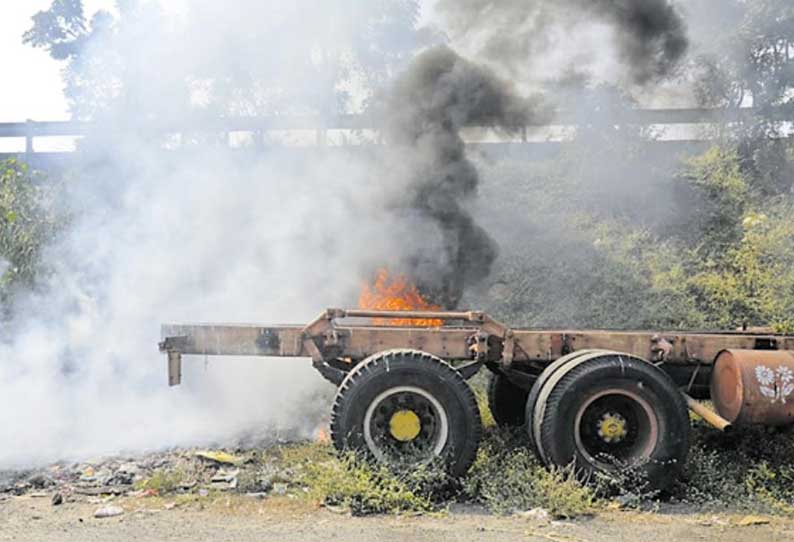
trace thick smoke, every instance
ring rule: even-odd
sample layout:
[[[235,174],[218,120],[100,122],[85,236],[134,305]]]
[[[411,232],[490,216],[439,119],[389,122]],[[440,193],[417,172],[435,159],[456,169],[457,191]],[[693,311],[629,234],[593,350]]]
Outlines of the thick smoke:
[[[461,130],[468,125],[514,130],[545,114],[540,101],[519,98],[510,84],[500,79],[490,70],[466,60],[447,47],[439,46],[419,55],[396,81],[386,101],[384,124],[387,141],[393,147],[390,151],[404,165],[395,169],[400,178],[392,180],[404,188],[397,206],[428,221],[437,231],[420,233],[423,239],[429,234],[441,234],[438,242],[420,246],[407,260],[408,271],[419,283],[420,289],[432,302],[447,308],[455,308],[465,287],[487,276],[497,253],[497,246],[485,230],[476,224],[466,207],[477,192],[479,177],[475,166],[467,157]]]
[[[16,301],[13,320],[0,322],[0,469],[121,451],[234,441],[241,436],[267,440],[283,434],[309,435],[327,413],[333,389],[303,360],[186,358],[183,386],[169,390],[164,357],[157,351],[161,322],[217,322],[306,323],[328,306],[349,306],[357,297],[362,277],[378,265],[399,258],[405,240],[419,240],[422,220],[383,212],[384,174],[367,150],[301,147],[314,141],[315,133],[290,135],[300,146],[280,147],[277,139],[265,150],[229,148],[220,133],[202,133],[199,119],[246,114],[299,114],[320,110],[344,93],[332,93],[337,76],[354,70],[346,61],[361,35],[359,21],[338,16],[337,7],[306,0],[299,6],[249,0],[220,3],[211,0],[191,3],[183,19],[167,18],[149,3],[121,2],[122,23],[88,39],[81,65],[95,71],[103,86],[80,85],[73,89],[83,111],[94,112],[98,122],[81,147],[60,199],[72,222],[43,257],[52,270],[38,290]],[[164,138],[162,125],[194,132]],[[365,11],[370,4],[350,0],[351,6]],[[384,36],[383,47],[400,37]]]
[[[453,41],[496,64],[507,67],[511,74],[533,81],[546,80],[576,73],[614,81],[623,70],[629,81],[642,85],[669,75],[683,57],[688,47],[685,23],[670,0],[562,0],[550,2],[543,0],[439,0],[439,10],[448,22]],[[616,59],[621,70],[609,64]]]
[[[357,296],[361,280],[380,265],[394,266],[416,278],[434,303],[453,308],[466,288],[489,273],[497,252],[493,239],[473,218],[479,177],[466,155],[461,129],[468,124],[511,130],[549,114],[539,100],[520,100],[509,83],[442,46],[421,54],[383,95],[380,109],[387,145],[365,151],[275,149],[254,153],[206,144],[219,134],[181,134],[182,149],[164,152],[162,139],[144,130],[152,122],[178,127],[202,115],[214,119],[227,115],[332,113],[341,93],[355,94],[360,72],[346,60],[365,31],[354,14],[379,3],[346,0],[342,9],[337,3],[237,0],[226,2],[191,1],[184,27],[153,12],[90,40],[92,64],[105,88],[125,90],[110,109],[89,91],[77,97],[89,113],[100,109],[108,121],[99,124],[86,149],[103,140],[106,148],[85,153],[63,202],[75,216],[74,223],[45,256],[54,271],[42,289],[17,303],[15,320],[4,326],[0,343],[0,443],[0,468],[110,452],[215,441],[280,428],[310,431],[328,404],[305,399],[320,390],[331,391],[303,360],[186,359],[183,387],[167,389],[164,358],[156,352],[161,321],[306,322],[324,307],[349,305]],[[535,70],[533,81],[557,77],[577,58],[592,67],[592,51],[576,43],[554,53],[567,17],[600,43],[615,30],[618,57],[638,83],[668,73],[686,47],[681,22],[667,2],[584,2],[495,2],[442,0],[442,7],[455,14],[451,37],[472,36],[473,56],[523,72]],[[347,73],[350,85],[337,94],[327,92]],[[382,48],[405,43],[404,35],[384,37]],[[384,78],[395,66],[380,66]],[[505,231],[514,221],[503,216]],[[602,25],[589,24],[592,14]]]
[[[331,114],[329,103],[356,91],[355,84],[335,93],[337,77],[360,78],[349,59],[362,29],[351,21],[341,24],[335,6],[324,11],[312,0],[300,4],[317,8],[307,26],[303,10],[278,3],[237,0],[230,5],[209,1],[192,3],[182,20],[166,20],[152,3],[125,4],[120,27],[108,26],[89,41],[85,60],[103,88],[119,89],[118,95],[97,93],[91,84],[72,87],[80,110],[99,119],[79,153],[62,202],[74,219],[44,258],[53,270],[39,290],[17,301],[14,321],[4,323],[0,345],[0,443],[0,468],[117,451],[225,441],[243,436],[272,438],[278,429],[306,435],[328,409],[327,397],[332,391],[304,360],[186,359],[183,386],[167,389],[164,357],[156,351],[162,321],[307,322],[325,307],[354,305],[361,285],[378,266],[395,267],[417,279],[435,303],[455,307],[465,286],[488,274],[497,249],[488,234],[473,221],[468,209],[477,191],[478,174],[466,155],[461,129],[470,123],[512,130],[538,115],[539,105],[517,98],[508,84],[444,47],[430,50],[416,58],[377,99],[386,145],[357,148],[278,147],[275,141],[267,150],[235,149],[211,143],[219,134],[183,133],[176,139],[162,136],[163,127],[190,126],[196,118],[246,114]],[[404,41],[404,36],[386,36],[382,46]],[[370,10],[370,4],[350,0],[357,10]],[[319,31],[331,20],[334,30]]]

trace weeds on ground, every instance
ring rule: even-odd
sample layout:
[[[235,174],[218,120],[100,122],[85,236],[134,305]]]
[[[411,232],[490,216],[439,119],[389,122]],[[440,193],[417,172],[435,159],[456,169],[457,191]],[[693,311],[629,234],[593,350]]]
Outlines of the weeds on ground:
[[[325,506],[338,507],[350,511],[354,516],[377,513],[426,512],[434,510],[444,499],[439,496],[448,488],[450,481],[441,466],[431,464],[400,473],[383,465],[370,463],[351,452],[338,457],[327,451],[324,457],[315,453],[305,454],[303,462],[295,466],[297,474],[297,481],[307,489],[310,497]],[[302,455],[293,453],[291,457]]]
[[[184,471],[177,469],[172,471],[160,470],[155,471],[150,477],[139,481],[135,485],[136,490],[149,490],[161,495],[173,492],[181,485],[185,478]]]
[[[792,513],[794,509],[794,434],[789,430],[772,430],[760,427],[743,428],[730,435],[719,433],[699,423],[692,430],[693,441],[690,451],[690,458],[684,475],[674,488],[674,498],[707,510],[715,509],[775,513]]]
[[[592,513],[599,507],[593,489],[578,483],[572,468],[547,470],[540,465],[521,437],[520,431],[494,427],[487,431],[475,462],[463,483],[464,494],[469,500],[483,504],[494,513],[505,514],[540,507],[546,509],[552,516],[569,518]]]
[[[256,468],[276,481],[287,484],[293,494],[305,496],[320,504],[348,511],[354,514],[424,512],[444,509],[449,503],[462,501],[481,504],[493,513],[506,514],[542,507],[555,517],[570,518],[595,513],[616,500],[622,507],[644,507],[662,501],[685,504],[697,511],[725,511],[791,514],[794,509],[794,433],[774,432],[761,428],[744,429],[726,436],[695,420],[689,460],[680,479],[665,493],[652,490],[638,468],[620,468],[616,474],[595,476],[587,485],[578,481],[572,468],[549,470],[542,467],[527,446],[523,429],[506,429],[491,425],[486,427],[476,461],[466,476],[459,480],[449,480],[440,465],[433,464],[417,469],[392,469],[368,462],[352,454],[338,456],[330,445],[314,443],[276,447],[264,452]],[[485,418],[488,407],[480,404]],[[168,485],[155,479],[150,484]]]

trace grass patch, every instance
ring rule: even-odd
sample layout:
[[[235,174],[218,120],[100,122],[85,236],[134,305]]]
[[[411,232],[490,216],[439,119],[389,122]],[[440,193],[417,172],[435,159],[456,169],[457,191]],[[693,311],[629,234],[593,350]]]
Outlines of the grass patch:
[[[634,469],[624,469],[615,475],[599,475],[589,484],[579,483],[570,468],[549,470],[542,467],[528,448],[522,430],[512,430],[492,426],[486,430],[475,462],[468,474],[460,480],[452,481],[443,474],[443,470],[433,466],[400,472],[366,462],[351,454],[338,457],[331,446],[315,444],[297,445],[276,448],[263,455],[263,462],[276,462],[282,479],[317,503],[346,510],[354,514],[425,512],[441,510],[453,502],[479,503],[495,514],[508,514],[541,507],[557,518],[571,518],[596,513],[616,502],[625,507],[651,509],[660,501],[689,505],[693,512],[721,511],[790,514],[794,512],[794,445],[791,432],[774,432],[761,428],[744,429],[728,437],[698,422],[693,428],[690,458],[680,478],[666,494],[653,490]]]
[[[409,512],[427,512],[437,509],[445,500],[441,493],[448,488],[450,481],[439,466],[430,465],[402,472],[369,462],[352,453],[337,455],[330,445],[313,443],[276,448],[263,455],[264,469],[276,468],[279,472],[278,476],[289,483],[303,495],[321,505],[350,512],[354,515]]]
[[[160,495],[170,493],[179,488],[185,479],[185,473],[180,469],[176,469],[171,471],[163,470],[157,470],[149,477],[136,482],[135,487],[138,490],[147,490],[155,492]]]
[[[361,460],[353,454],[348,454],[340,458],[308,465],[303,471],[301,479],[310,489],[310,494],[319,502],[327,506],[342,507],[350,511],[354,515],[362,515],[375,513],[424,512],[434,509],[428,493],[424,492],[421,482],[413,472],[400,475],[381,465],[373,465]]]
[[[575,478],[572,469],[547,470],[540,465],[521,437],[520,431],[494,428],[488,430],[472,469],[463,481],[464,494],[469,500],[483,504],[494,513],[507,514],[539,507],[546,509],[553,517],[571,518],[596,512],[598,504],[595,493],[590,487],[580,484]]]
[[[731,436],[719,433],[698,420],[693,420],[692,442],[689,460],[680,479],[664,494],[650,488],[637,469],[621,469],[617,475],[598,475],[587,485],[577,481],[571,468],[550,470],[542,467],[528,448],[523,429],[506,429],[495,426],[489,412],[483,387],[475,386],[486,428],[476,460],[468,474],[460,480],[450,480],[437,465],[408,470],[394,470],[364,461],[352,454],[338,456],[330,445],[313,443],[279,446],[263,451],[256,462],[246,465],[247,473],[241,473],[241,492],[278,483],[289,487],[289,495],[354,514],[424,513],[441,510],[455,502],[479,503],[496,514],[507,514],[542,507],[555,517],[568,518],[592,514],[612,506],[651,509],[660,501],[686,505],[693,513],[718,511],[791,514],[794,510],[794,440],[792,431],[772,431],[762,428],[741,429]],[[176,486],[180,479],[158,473],[147,481],[145,487],[165,491]],[[246,475],[253,481],[245,484]]]
[[[794,435],[790,429],[778,430],[759,427],[740,428],[733,435],[725,435],[708,428],[701,421],[693,426],[690,456],[684,475],[674,488],[674,498],[706,510],[729,510],[788,514],[794,511],[794,467],[791,462],[794,455]]]

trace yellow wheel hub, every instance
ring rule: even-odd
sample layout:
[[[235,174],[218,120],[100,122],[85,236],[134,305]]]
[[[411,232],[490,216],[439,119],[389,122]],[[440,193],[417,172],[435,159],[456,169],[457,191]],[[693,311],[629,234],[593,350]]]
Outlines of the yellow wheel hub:
[[[418,436],[421,431],[421,422],[416,413],[410,410],[399,410],[391,418],[389,424],[390,434],[397,440],[403,442],[408,442],[413,440]]]
[[[605,414],[598,423],[598,434],[605,442],[618,442],[627,436],[626,421],[623,417],[617,414]]]

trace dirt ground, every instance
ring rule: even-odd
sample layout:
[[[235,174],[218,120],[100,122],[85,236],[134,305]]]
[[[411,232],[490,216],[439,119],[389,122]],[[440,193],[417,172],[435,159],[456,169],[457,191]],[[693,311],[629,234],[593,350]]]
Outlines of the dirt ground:
[[[0,501],[0,541],[149,541],[238,541],[271,540],[303,542],[313,540],[343,540],[355,542],[416,540],[441,541],[518,541],[556,542],[643,541],[654,542],[716,540],[723,542],[781,542],[794,540],[794,518],[735,515],[704,515],[616,511],[574,521],[551,521],[519,516],[501,517],[483,514],[471,508],[426,516],[380,516],[357,518],[318,508],[304,501],[285,498],[254,499],[249,497],[229,496],[185,502],[156,498],[117,499],[112,503],[124,509],[124,515],[96,520],[93,513],[103,504],[99,502],[68,502],[54,507],[47,497],[23,496]]]

